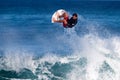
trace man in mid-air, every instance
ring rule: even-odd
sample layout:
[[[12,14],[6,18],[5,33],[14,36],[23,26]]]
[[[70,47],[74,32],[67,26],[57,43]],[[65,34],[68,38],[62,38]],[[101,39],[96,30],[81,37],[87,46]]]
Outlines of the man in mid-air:
[[[63,23],[63,26],[66,28],[70,28],[74,27],[77,23],[78,19],[78,17],[76,13],[75,12],[69,20],[69,15],[68,14],[65,10],[61,9],[59,10],[58,10],[53,14],[52,19],[52,23],[56,22],[61,23]]]

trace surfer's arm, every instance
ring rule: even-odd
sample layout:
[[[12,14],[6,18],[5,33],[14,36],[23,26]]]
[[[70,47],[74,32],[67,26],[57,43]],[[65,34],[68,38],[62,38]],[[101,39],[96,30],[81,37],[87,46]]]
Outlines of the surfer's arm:
[[[65,21],[63,20],[55,20],[55,22],[60,22],[61,23]]]
[[[67,24],[67,21],[65,20],[56,20],[55,22],[63,23]]]

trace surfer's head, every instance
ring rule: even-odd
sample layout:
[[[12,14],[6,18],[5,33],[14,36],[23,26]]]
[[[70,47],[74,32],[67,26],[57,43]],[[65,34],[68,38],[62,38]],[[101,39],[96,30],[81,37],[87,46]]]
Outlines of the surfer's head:
[[[78,15],[77,17],[77,13],[73,13],[72,17],[73,19],[77,19]]]
[[[76,25],[78,21],[78,17],[76,13],[75,12],[69,20],[68,19],[68,24],[67,24],[69,28],[71,28]]]

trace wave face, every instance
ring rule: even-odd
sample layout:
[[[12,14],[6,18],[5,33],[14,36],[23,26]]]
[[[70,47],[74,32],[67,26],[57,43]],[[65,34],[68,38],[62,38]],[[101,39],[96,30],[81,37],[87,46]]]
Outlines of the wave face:
[[[4,4],[4,0],[0,8],[0,80],[119,80],[120,74],[120,30],[120,2],[116,1],[108,1],[104,2],[104,1],[99,2],[95,1],[70,1],[68,6],[68,1],[64,1],[60,5],[59,1],[52,2],[47,0],[46,3],[41,1],[35,2],[31,0],[27,1],[20,1],[19,0],[17,4],[13,3],[18,0],[14,0],[10,3],[6,0],[8,3]],[[73,12],[77,12],[79,17],[77,25],[73,28],[69,29],[64,29],[61,25],[63,24],[51,24],[51,16],[56,10],[62,8],[67,10],[71,17]],[[31,6],[29,3],[35,4]],[[47,9],[43,9],[43,7],[46,8]]]

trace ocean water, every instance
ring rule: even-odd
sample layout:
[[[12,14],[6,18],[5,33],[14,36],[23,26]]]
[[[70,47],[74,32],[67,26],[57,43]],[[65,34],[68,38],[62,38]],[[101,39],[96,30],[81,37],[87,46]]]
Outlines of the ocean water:
[[[67,0],[48,0],[44,1],[38,0],[10,0],[12,1],[6,0],[0,0],[0,80],[120,80],[120,22],[120,1],[89,1]],[[51,17],[54,12],[59,9],[65,9],[71,16],[75,11],[78,15],[78,24],[73,28],[63,28],[62,24],[57,24],[59,23],[53,24],[51,22]]]

